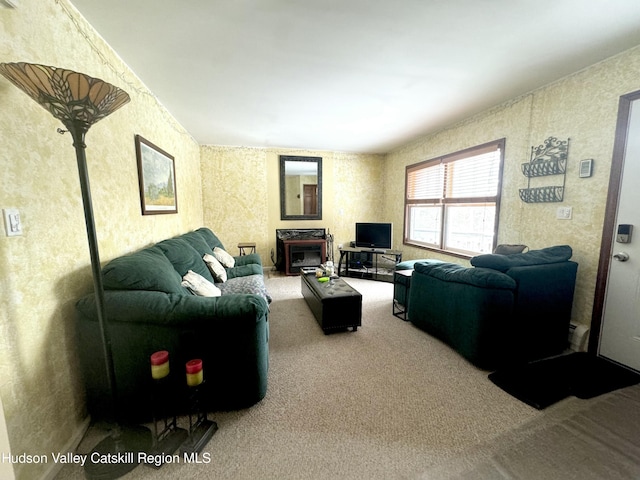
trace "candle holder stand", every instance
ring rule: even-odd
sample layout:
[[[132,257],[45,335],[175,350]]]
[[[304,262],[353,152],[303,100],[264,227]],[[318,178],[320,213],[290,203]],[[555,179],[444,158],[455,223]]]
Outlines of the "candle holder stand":
[[[170,388],[166,379],[154,381],[152,400],[153,417],[152,444],[149,454],[154,456],[161,455],[155,458],[163,458],[167,455],[173,454],[189,437],[187,430],[177,426],[177,418],[176,414],[170,414],[172,403],[168,401]],[[165,462],[162,461],[146,464],[157,469],[161,467]]]
[[[218,430],[218,426],[216,422],[208,419],[207,414],[201,404],[201,388],[203,384],[196,386],[190,387],[189,404],[189,425],[188,438],[182,445],[181,450],[183,454],[191,454],[201,452],[204,447],[212,437],[214,433]]]

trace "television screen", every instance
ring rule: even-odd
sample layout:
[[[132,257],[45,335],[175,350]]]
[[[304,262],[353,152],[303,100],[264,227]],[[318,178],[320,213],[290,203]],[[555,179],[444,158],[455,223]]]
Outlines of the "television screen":
[[[356,223],[356,232],[355,241],[356,247],[378,249],[391,249],[392,245],[392,223]]]

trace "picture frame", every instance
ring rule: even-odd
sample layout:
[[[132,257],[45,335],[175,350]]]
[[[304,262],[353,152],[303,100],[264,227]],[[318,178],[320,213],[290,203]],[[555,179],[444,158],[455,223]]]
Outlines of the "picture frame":
[[[135,142],[139,179],[139,185],[142,215],[171,214],[178,212],[176,183],[175,160],[173,156],[139,135],[135,135]]]

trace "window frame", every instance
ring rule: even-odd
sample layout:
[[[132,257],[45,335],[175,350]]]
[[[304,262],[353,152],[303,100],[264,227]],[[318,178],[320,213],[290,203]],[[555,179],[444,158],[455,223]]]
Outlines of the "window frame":
[[[457,249],[445,249],[446,228],[446,209],[448,205],[466,205],[491,204],[495,205],[495,211],[492,252],[497,244],[500,210],[505,149],[505,138],[500,139],[434,158],[406,166],[405,173],[403,244],[418,248],[463,258],[470,258],[480,253]],[[447,197],[445,193],[450,185],[444,176],[442,184],[442,194],[439,198],[409,199],[409,173],[437,165],[446,164],[466,159],[493,150],[500,150],[496,196],[460,197]],[[439,245],[435,246],[409,238],[410,226],[411,208],[419,205],[431,205],[440,207],[439,231]]]

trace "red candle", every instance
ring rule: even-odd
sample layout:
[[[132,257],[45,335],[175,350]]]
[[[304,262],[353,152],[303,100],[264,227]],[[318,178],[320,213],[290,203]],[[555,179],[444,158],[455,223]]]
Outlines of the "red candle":
[[[188,386],[192,387],[200,385],[203,381],[203,368],[201,359],[193,359],[186,363],[186,378]]]
[[[150,358],[151,360],[151,370],[152,378],[158,380],[168,376],[170,370],[169,367],[169,352],[164,350],[153,353]]]

